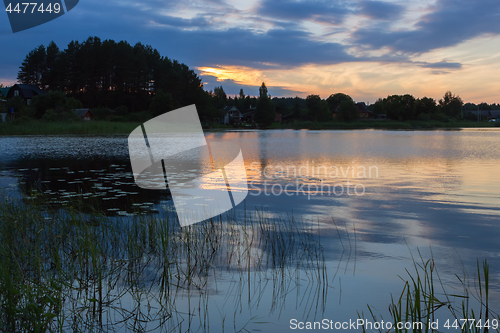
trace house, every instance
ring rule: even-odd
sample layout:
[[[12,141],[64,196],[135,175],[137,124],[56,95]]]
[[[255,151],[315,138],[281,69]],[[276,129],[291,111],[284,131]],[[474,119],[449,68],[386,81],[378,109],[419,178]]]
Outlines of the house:
[[[73,112],[74,112],[83,120],[89,121],[93,119],[94,117],[90,109],[74,109]]]
[[[366,119],[370,118],[373,114],[373,112],[368,110],[365,103],[363,102],[359,102],[355,104],[355,107],[358,112],[359,118],[362,119]],[[339,113],[340,108],[340,104],[336,106],[336,107],[332,112],[332,119],[336,119]]]
[[[229,107],[231,106],[227,106],[224,110],[226,113],[224,117],[223,124],[228,124],[230,125],[240,123],[242,122],[242,114],[235,106]]]
[[[246,111],[246,112],[242,114],[242,122],[249,123],[253,123],[254,121],[254,116],[256,112],[256,107],[254,107],[250,106]]]
[[[283,115],[285,111],[283,107],[279,106],[276,106],[275,109],[275,117],[274,121],[277,122],[282,122],[283,118]]]
[[[355,104],[358,111],[360,120],[361,119],[365,119],[370,118],[370,117],[372,114],[373,113],[366,108],[366,104],[364,102],[360,102]]]
[[[335,107],[336,108],[332,110],[332,118],[335,119],[336,119],[339,112],[340,105],[338,105]]]
[[[16,84],[10,88],[7,95],[7,98],[12,98],[17,96],[21,97],[24,101],[26,105],[30,105],[31,103],[32,98],[38,95],[43,95],[46,93],[37,86],[36,85]]]
[[[250,106],[244,113],[240,113],[239,118],[239,123],[254,123],[254,117],[257,110],[256,107],[254,107]],[[276,107],[276,114],[274,120],[276,122],[281,122],[286,116],[283,115],[283,111],[280,107]]]
[[[500,110],[472,110],[470,111],[464,111],[464,114],[468,113],[472,113],[476,119],[480,120],[485,119],[489,120],[494,119],[499,119],[500,117]]]
[[[488,121],[493,120],[498,120],[500,117],[500,110],[489,110],[488,113],[487,117],[486,115]]]

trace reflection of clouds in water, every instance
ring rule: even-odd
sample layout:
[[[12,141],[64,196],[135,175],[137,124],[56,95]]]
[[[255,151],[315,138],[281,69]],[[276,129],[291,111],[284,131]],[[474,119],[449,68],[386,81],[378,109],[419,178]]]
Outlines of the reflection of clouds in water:
[[[235,211],[263,211],[270,218],[287,218],[293,214],[294,218],[319,227],[329,273],[335,273],[338,259],[346,249],[353,249],[351,263],[356,259],[356,281],[366,281],[361,286],[342,279],[343,292],[357,297],[363,305],[367,302],[365,296],[359,298],[360,289],[372,296],[374,287],[378,288],[378,299],[392,291],[383,281],[394,281],[411,263],[405,240],[412,249],[431,246],[440,272],[449,271],[455,273],[462,258],[469,272],[473,272],[476,258],[488,258],[493,267],[499,266],[498,236],[500,232],[500,178],[496,176],[500,157],[498,132],[462,131],[429,131],[423,132],[385,131],[252,131],[245,132],[207,133],[208,137],[232,142],[242,147],[248,179],[261,187],[266,180],[271,184],[285,185],[298,180],[300,185],[317,185],[324,181],[334,184],[353,181],[352,174],[342,177],[329,179],[324,173],[300,175],[287,175],[285,171],[271,169],[267,178],[258,173],[266,166],[294,166],[298,168],[314,161],[316,166],[350,167],[354,166],[378,166],[378,177],[355,178],[355,183],[362,183],[366,189],[365,195],[358,197],[312,196],[309,201],[307,195],[249,196]],[[86,201],[99,200],[109,216],[125,216],[139,212],[147,212],[155,215],[174,214],[175,210],[166,192],[160,197],[158,191],[146,191],[135,186],[128,158],[126,136],[120,137],[36,137],[0,138],[0,184],[38,185],[51,200],[67,204],[76,197]],[[235,245],[259,236],[241,232],[234,235]],[[359,310],[359,304],[349,303],[345,295],[340,311],[347,316],[347,309]],[[251,259],[267,255],[265,247],[251,246]],[[180,181],[174,173],[168,181],[172,183]],[[196,176],[198,168],[193,167],[189,176]],[[256,163],[260,168],[253,168],[251,163]],[[234,270],[235,261],[228,264]],[[255,261],[244,264],[256,265]],[[346,253],[343,260],[350,258]],[[455,249],[461,256],[455,256]]]

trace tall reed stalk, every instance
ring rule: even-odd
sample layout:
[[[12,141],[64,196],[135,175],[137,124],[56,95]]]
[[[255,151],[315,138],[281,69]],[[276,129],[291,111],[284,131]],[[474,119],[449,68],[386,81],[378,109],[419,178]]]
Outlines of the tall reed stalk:
[[[391,302],[389,306],[392,328],[388,330],[377,329],[381,332],[393,332],[397,333],[408,332],[427,332],[458,331],[466,333],[475,333],[495,331],[500,333],[500,316],[489,308],[489,265],[485,259],[481,264],[477,259],[477,277],[472,286],[465,268],[463,279],[456,274],[457,282],[463,291],[451,294],[447,291],[452,288],[443,283],[438,273],[433,259],[424,260],[419,250],[417,260],[412,255],[413,263],[413,271],[406,269],[407,277],[402,279],[404,283],[402,291],[397,298],[391,297]],[[373,308],[368,305],[368,310],[372,319],[377,321],[377,316]],[[364,314],[357,314],[362,320]],[[363,332],[368,328],[363,325]],[[409,322],[408,326],[402,325]]]

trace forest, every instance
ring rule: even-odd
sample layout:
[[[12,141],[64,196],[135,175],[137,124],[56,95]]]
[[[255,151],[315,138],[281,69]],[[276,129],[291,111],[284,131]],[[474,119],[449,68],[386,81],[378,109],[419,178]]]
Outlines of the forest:
[[[127,41],[116,42],[112,40],[102,40],[97,37],[90,37],[85,42],[71,41],[63,51],[53,41],[46,47],[41,45],[30,52],[22,63],[18,76],[19,83],[36,85],[45,91],[59,91],[82,102],[85,107],[93,108],[98,106],[113,108],[124,105],[132,112],[142,111],[150,105],[152,98],[157,92],[162,91],[169,95],[173,108],[195,103],[203,109],[207,107],[209,102],[207,94],[203,89],[201,80],[194,71],[184,64],[160,55],[155,48],[138,43],[132,47]]]

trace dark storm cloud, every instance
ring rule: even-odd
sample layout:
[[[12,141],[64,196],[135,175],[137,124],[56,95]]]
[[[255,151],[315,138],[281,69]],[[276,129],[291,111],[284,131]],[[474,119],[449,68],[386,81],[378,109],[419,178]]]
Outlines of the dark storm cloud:
[[[353,12],[346,1],[330,0],[323,1],[319,0],[313,1],[274,0],[273,0],[263,0],[257,10],[257,13],[263,16],[271,17],[284,20],[314,20],[336,24],[341,23],[347,15]]]
[[[355,31],[352,35],[355,42],[373,49],[379,49],[383,47],[387,47],[394,51],[416,54],[424,53],[439,48],[452,46],[484,34],[500,34],[500,0],[479,0],[475,1],[463,0],[438,0],[434,11],[423,16],[415,26],[415,30],[391,31],[388,23],[385,27],[371,28],[366,28]]]
[[[399,18],[403,12],[404,8],[402,6],[382,1],[361,1],[360,6],[360,12],[361,14],[373,19],[384,20],[395,20]]]

